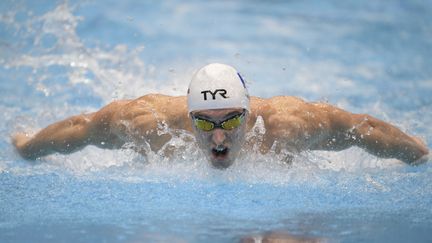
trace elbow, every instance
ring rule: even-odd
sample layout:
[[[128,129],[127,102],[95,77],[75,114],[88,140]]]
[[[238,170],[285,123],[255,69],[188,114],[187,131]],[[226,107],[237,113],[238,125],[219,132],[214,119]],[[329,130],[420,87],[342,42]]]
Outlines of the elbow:
[[[366,137],[373,137],[377,132],[377,130],[382,130],[382,127],[379,120],[367,114],[359,114],[354,116],[354,120],[352,125],[348,130],[348,134],[350,134],[351,138],[355,140],[362,140]],[[358,141],[353,141],[356,142],[360,142]]]

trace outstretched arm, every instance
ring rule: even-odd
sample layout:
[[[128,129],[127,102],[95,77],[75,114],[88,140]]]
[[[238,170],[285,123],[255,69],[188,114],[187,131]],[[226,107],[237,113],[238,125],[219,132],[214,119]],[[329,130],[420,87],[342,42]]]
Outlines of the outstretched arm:
[[[110,148],[122,145],[121,141],[111,133],[110,128],[112,113],[120,107],[125,102],[114,102],[99,111],[94,113],[74,116],[48,126],[33,136],[23,133],[16,134],[12,137],[12,141],[20,155],[24,158],[31,160],[57,152],[64,153],[70,153],[80,149],[90,144],[105,148]]]
[[[55,152],[68,153],[78,150],[91,143],[90,129],[89,128],[94,114],[89,114],[85,115],[80,115],[71,117],[51,125],[42,130],[33,136],[23,133],[16,134],[12,137],[12,141],[20,155],[24,158],[32,160]]]
[[[353,130],[351,138],[354,144],[379,157],[388,158],[395,158],[407,163],[421,163],[422,161],[429,152],[425,144],[418,138],[406,134],[394,126],[371,116],[363,114],[354,114],[351,121]]]
[[[421,162],[423,156],[427,155],[429,152],[425,144],[418,138],[406,134],[396,127],[390,124],[366,114],[353,114],[326,104],[311,104],[314,106],[318,106],[322,111],[324,115],[329,120],[329,132],[325,138],[321,143],[317,143],[315,147],[331,150],[336,149],[340,149],[354,145],[363,148],[368,152],[378,157],[385,158],[395,158],[409,164]]]
[[[276,97],[264,102],[263,117],[266,121],[267,136],[278,142],[283,146],[299,151],[308,149],[317,150],[340,150],[348,148],[352,146],[358,146],[364,149],[373,155],[384,158],[395,158],[407,163],[419,163],[426,159],[426,156],[429,152],[427,146],[418,138],[407,135],[399,129],[392,125],[368,115],[360,114],[353,114],[333,106],[323,103],[307,103],[299,99],[292,97]]]

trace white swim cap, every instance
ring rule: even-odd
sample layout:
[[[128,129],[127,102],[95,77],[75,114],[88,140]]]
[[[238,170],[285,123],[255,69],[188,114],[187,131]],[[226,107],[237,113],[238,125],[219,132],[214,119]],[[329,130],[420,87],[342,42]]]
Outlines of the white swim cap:
[[[189,113],[193,111],[212,109],[237,108],[243,108],[250,111],[249,99],[249,95],[243,79],[237,71],[237,70],[230,66],[224,64],[214,63],[203,67],[197,71],[190,82],[187,96],[188,102],[188,109]]]

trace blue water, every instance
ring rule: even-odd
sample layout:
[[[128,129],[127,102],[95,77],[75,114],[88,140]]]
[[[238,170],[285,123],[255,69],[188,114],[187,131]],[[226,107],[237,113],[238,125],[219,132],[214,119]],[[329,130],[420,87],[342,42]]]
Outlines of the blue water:
[[[432,242],[432,162],[413,167],[391,159],[378,159],[357,148],[339,152],[316,151],[299,154],[292,165],[285,165],[277,155],[244,154],[230,169],[222,171],[211,168],[195,147],[175,138],[170,144],[178,149],[173,160],[152,153],[147,160],[127,149],[111,151],[90,147],[70,155],[51,155],[35,162],[24,161],[16,153],[10,143],[10,134],[19,131],[35,131],[53,122],[74,114],[94,111],[115,99],[133,98],[152,92],[159,92],[172,95],[183,95],[194,70],[210,62],[222,62],[236,66],[247,81],[251,94],[256,96],[295,95],[310,101],[328,102],[356,113],[367,113],[392,123],[408,133],[421,137],[431,148],[432,140],[432,58],[432,1],[375,1],[147,1],[143,3],[127,1],[1,1],[0,7],[0,111],[3,116],[0,131],[0,242],[237,242],[245,238],[275,233],[290,234],[292,239],[315,239],[327,242]]]

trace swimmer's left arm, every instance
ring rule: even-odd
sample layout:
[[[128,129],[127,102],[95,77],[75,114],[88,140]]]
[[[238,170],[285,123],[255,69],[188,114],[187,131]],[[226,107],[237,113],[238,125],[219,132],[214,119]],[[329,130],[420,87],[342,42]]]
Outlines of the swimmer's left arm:
[[[353,146],[357,146],[376,156],[384,158],[395,158],[409,164],[414,164],[424,162],[429,152],[427,146],[419,139],[406,134],[394,126],[371,116],[363,114],[354,114],[325,103],[307,103],[297,99],[279,97],[273,100],[268,109],[268,113],[263,112],[267,130],[266,135],[269,142],[268,147],[272,146],[272,141],[277,141],[275,148],[280,147],[296,151],[309,150],[326,150],[339,151]]]
[[[388,123],[366,114],[353,114],[327,104],[309,104],[320,110],[316,112],[320,120],[328,121],[327,128],[328,133],[322,132],[320,134],[327,134],[321,140],[312,147],[317,149],[338,150],[344,149],[354,145],[364,149],[368,152],[378,157],[385,158],[395,158],[409,164],[415,164],[425,162],[429,152],[427,146],[418,138],[406,134],[396,127]]]
[[[366,114],[353,114],[353,122],[354,134],[352,138],[355,144],[356,145],[364,149],[370,153],[383,158],[395,158],[409,164],[418,164],[427,161],[427,156],[429,151],[425,143],[419,138],[406,134],[396,127],[390,124]]]

